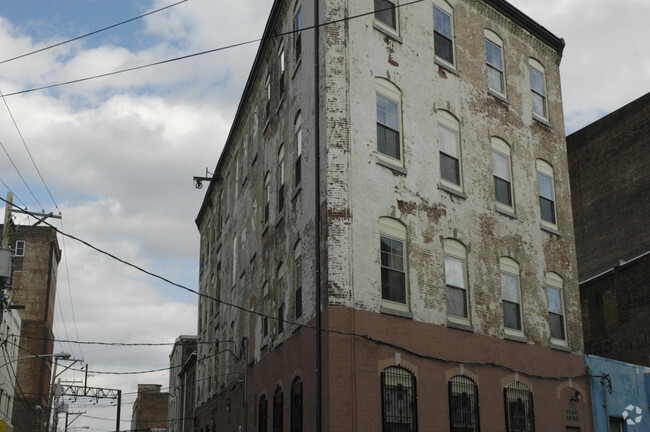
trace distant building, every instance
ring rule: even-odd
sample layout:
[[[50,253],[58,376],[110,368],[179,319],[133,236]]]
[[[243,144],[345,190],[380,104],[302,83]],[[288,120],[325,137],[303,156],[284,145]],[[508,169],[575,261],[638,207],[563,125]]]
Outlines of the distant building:
[[[162,432],[166,431],[169,393],[160,391],[162,387],[161,385],[148,384],[138,384],[138,394],[133,407],[131,425],[131,432]]]
[[[168,424],[167,429],[168,432],[193,432],[194,401],[195,371],[197,340],[197,336],[179,336],[176,340],[170,355],[169,394]]]
[[[18,357],[53,354],[54,341],[53,326],[58,264],[61,258],[56,229],[44,226],[27,226],[10,224],[10,246],[14,250],[13,267],[10,294],[16,304],[26,307],[20,313],[22,320]],[[13,423],[16,431],[43,431],[49,410],[48,403],[52,364],[52,358],[28,358],[16,362],[16,386],[20,399],[13,404]]]
[[[649,93],[567,137],[567,141],[582,309],[585,349],[587,353],[650,367],[650,168],[650,93]]]
[[[594,432],[621,432],[650,431],[650,368],[635,365],[592,355],[586,355],[585,361],[590,373],[592,402],[594,422]]]
[[[504,0],[434,0],[425,2],[352,0],[275,0],[238,111],[196,220],[201,237],[196,404],[196,432],[281,431],[587,431],[592,430],[588,378],[585,370],[577,272],[559,71],[564,42]]]

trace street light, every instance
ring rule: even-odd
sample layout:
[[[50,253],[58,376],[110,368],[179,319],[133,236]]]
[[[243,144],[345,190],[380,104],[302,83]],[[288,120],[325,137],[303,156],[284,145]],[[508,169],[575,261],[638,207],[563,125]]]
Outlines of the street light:
[[[11,363],[26,359],[35,358],[45,358],[54,357],[56,360],[61,359],[65,360],[70,358],[72,354],[64,352],[60,352],[62,353],[36,355],[36,354],[13,359],[1,365],[0,366],[1,369]]]

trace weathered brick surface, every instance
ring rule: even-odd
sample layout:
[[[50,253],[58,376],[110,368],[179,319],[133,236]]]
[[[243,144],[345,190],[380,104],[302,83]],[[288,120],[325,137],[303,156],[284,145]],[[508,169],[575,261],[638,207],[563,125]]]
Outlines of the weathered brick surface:
[[[132,414],[131,427],[131,431],[149,431],[153,428],[167,428],[168,401],[169,397],[169,392],[160,392],[162,385],[138,384],[138,395],[133,406]]]

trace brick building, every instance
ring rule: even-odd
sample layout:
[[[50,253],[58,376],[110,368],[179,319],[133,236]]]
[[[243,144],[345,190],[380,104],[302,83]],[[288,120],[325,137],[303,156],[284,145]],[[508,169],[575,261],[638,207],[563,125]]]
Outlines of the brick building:
[[[51,227],[12,225],[10,231],[10,244],[14,251],[12,280],[10,294],[16,304],[26,307],[20,313],[22,321],[20,333],[21,348],[18,353],[18,357],[26,357],[53,353],[53,326],[58,264],[61,258],[61,253],[58,243],[56,230]],[[20,390],[13,405],[13,424],[16,432],[44,430],[49,411],[48,404],[52,364],[52,358],[28,358],[16,362],[16,380]]]
[[[586,352],[635,364],[650,366],[650,216],[650,173],[648,169],[648,150],[650,146],[650,93],[649,93],[567,137],[576,238],[576,243]]]
[[[153,428],[158,432],[164,432],[167,427],[168,400],[169,396],[169,392],[161,392],[162,385],[146,384],[138,384],[138,395],[133,406],[131,424],[131,432],[151,432]]]
[[[179,336],[176,340],[170,355],[170,370],[168,419],[167,432],[193,432],[194,397],[195,379],[195,366],[196,360],[197,340],[197,336]]]
[[[581,318],[559,72],[564,42],[503,0],[438,0],[401,4],[386,0],[276,0],[229,135],[196,221],[201,238],[196,404],[196,431],[366,431],[591,430],[589,384],[584,366]]]

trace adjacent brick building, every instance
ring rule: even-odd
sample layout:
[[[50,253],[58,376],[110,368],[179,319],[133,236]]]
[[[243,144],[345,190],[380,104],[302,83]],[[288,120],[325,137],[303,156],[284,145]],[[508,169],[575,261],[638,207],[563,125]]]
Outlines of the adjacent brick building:
[[[131,432],[152,432],[152,428],[159,432],[166,431],[167,425],[168,402],[169,392],[160,392],[162,385],[147,384],[138,384],[138,395],[133,406],[131,425]]]
[[[582,329],[559,71],[564,42],[503,0],[462,0],[414,2],[355,0],[276,0],[235,118],[196,221],[201,237],[200,288],[195,427],[197,431],[366,431],[591,430],[589,381],[584,368]]]
[[[58,245],[57,232],[54,228],[42,226],[11,225],[10,244],[14,250],[13,271],[11,286],[11,294],[16,304],[26,307],[20,313],[22,320],[20,335],[20,347],[18,357],[26,357],[53,353],[53,326],[58,264],[61,258],[61,252]],[[18,400],[13,403],[13,422],[15,432],[45,430],[45,423],[49,412],[48,401],[50,387],[52,358],[29,358],[16,362],[16,379],[19,390],[17,394]]]
[[[650,172],[648,168],[648,155],[650,147],[650,93],[649,93],[567,137],[576,238],[576,243],[586,352],[635,364],[650,366]]]
[[[170,355],[170,370],[168,419],[167,432],[193,432],[194,399],[196,354],[197,346],[197,336],[179,336],[176,340]]]

